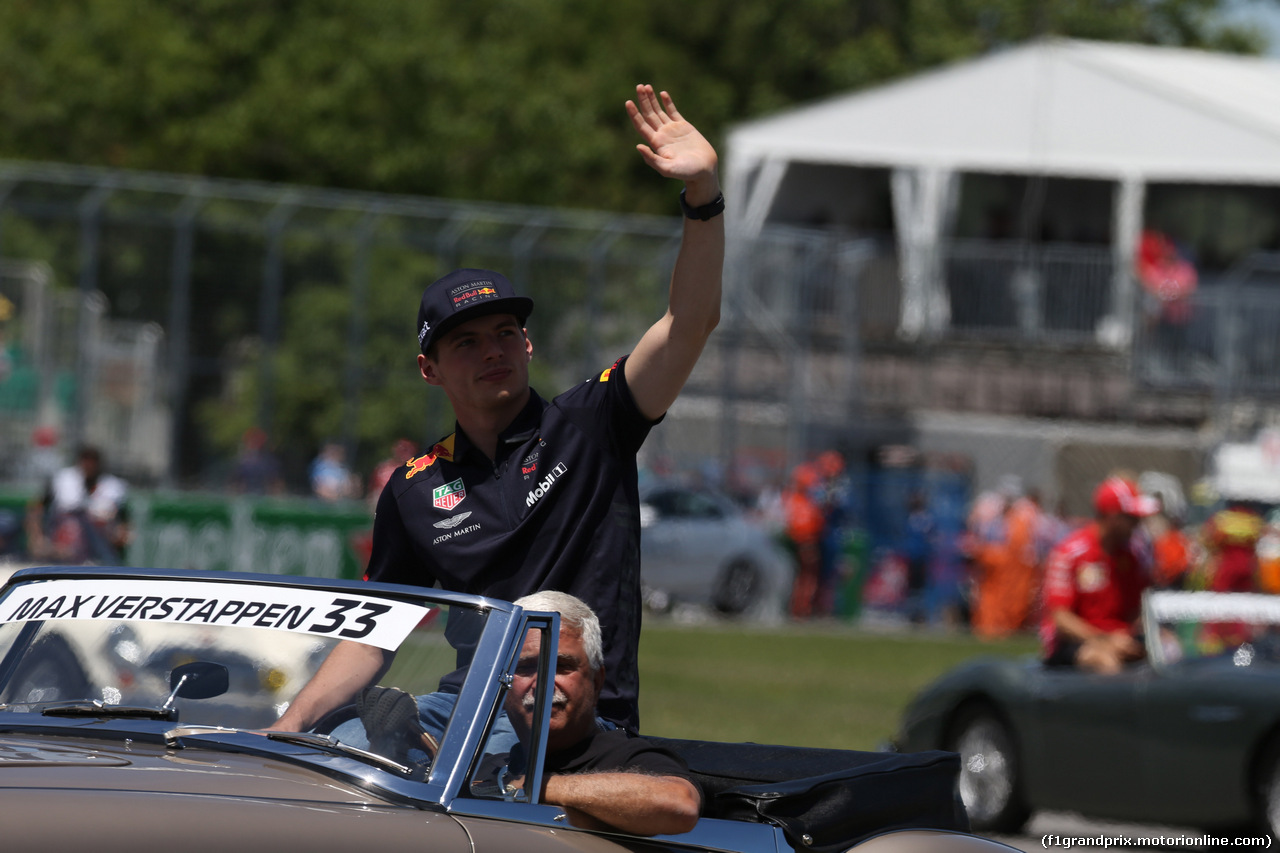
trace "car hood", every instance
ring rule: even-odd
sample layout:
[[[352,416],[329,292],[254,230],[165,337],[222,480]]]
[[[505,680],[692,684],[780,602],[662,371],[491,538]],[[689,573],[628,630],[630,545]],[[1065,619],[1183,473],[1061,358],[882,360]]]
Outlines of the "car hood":
[[[137,850],[170,845],[185,850],[255,850],[282,844],[282,849],[347,850],[377,842],[423,845],[424,839],[435,838],[444,850],[468,850],[470,846],[457,822],[448,816],[387,802],[358,787],[296,765],[249,754],[188,748],[176,749],[135,741],[107,741],[47,735],[32,736],[10,733],[0,737],[0,825],[6,826],[6,843],[23,850],[22,840],[45,849]]]
[[[7,796],[10,789],[29,787],[69,787],[142,792],[181,792],[188,795],[288,801],[387,804],[367,792],[302,767],[263,757],[238,753],[187,748],[177,749],[136,741],[106,741],[41,734],[37,736],[5,735],[0,741],[0,796]]]

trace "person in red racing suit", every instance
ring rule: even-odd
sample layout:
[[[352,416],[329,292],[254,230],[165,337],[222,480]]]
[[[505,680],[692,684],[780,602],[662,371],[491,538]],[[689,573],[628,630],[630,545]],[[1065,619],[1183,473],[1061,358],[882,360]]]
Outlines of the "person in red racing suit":
[[[1117,673],[1125,663],[1144,657],[1143,645],[1137,634],[1142,592],[1150,583],[1147,568],[1131,540],[1139,519],[1157,511],[1156,500],[1141,494],[1130,480],[1112,476],[1099,485],[1094,496],[1095,518],[1091,523],[1065,538],[1051,553],[1047,561],[1044,584],[1044,615],[1040,631],[1048,665],[1075,665],[1101,673]]]

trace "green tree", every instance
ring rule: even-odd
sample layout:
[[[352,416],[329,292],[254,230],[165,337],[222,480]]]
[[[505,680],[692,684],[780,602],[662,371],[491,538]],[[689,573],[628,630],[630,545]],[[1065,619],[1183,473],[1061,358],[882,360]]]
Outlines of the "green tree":
[[[637,179],[645,167],[628,153],[633,135],[621,107],[636,82],[652,82],[675,93],[682,108],[717,139],[730,123],[1046,34],[1247,51],[1261,48],[1259,36],[1215,23],[1218,0],[702,0],[499,0],[462,4],[430,0],[276,0],[9,0],[0,10],[0,156],[474,199],[602,209],[671,211],[670,188]]]
[[[672,215],[675,189],[655,177],[632,150],[636,138],[621,105],[639,81],[673,92],[681,109],[718,143],[732,124],[801,103],[869,86],[1048,34],[1251,52],[1263,47],[1259,35],[1218,23],[1219,0],[483,0],[471,3],[422,0],[9,0],[0,6],[0,156],[451,198]],[[429,401],[405,345],[419,288],[436,270],[436,259],[383,242],[371,261],[376,286],[358,306],[345,288],[351,260],[337,244],[291,250],[280,346],[264,367],[254,355],[264,247],[258,238],[199,234],[196,279],[218,282],[219,304],[201,304],[190,344],[195,357],[238,365],[221,377],[198,376],[190,395],[204,436],[196,451],[229,450],[265,407],[273,413],[272,435],[311,447],[329,436],[355,436],[368,464],[399,434],[427,441],[447,428],[448,412]],[[167,251],[168,242],[121,230],[106,248],[103,289],[118,281],[124,293],[109,293],[116,309],[162,323],[167,264],[142,255]],[[76,281],[75,224],[54,227],[9,216],[4,223],[5,251],[52,261],[63,283]],[[353,376],[344,368],[353,316],[368,330]],[[583,328],[582,318],[539,337],[545,354]],[[576,303],[563,275],[554,284],[562,306]],[[260,379],[270,374],[269,408]],[[535,382],[553,391],[549,371]],[[646,282],[644,292],[661,293],[661,283]]]

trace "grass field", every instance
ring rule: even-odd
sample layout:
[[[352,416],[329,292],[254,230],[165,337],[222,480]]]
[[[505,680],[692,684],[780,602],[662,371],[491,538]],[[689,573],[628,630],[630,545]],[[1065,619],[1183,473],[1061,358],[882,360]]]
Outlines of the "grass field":
[[[642,730],[647,734],[685,738],[872,750],[894,735],[902,711],[916,691],[955,664],[983,655],[1021,656],[1038,650],[1031,635],[998,642],[980,642],[965,634],[901,631],[889,633],[860,630],[844,626],[784,626],[768,629],[725,625],[690,627],[650,618],[646,622],[640,648]]]

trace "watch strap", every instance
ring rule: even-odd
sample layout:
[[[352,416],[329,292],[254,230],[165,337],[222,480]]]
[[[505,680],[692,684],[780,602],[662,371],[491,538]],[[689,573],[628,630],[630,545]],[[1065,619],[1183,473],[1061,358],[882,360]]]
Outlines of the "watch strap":
[[[708,203],[694,208],[687,202],[685,189],[682,189],[679,195],[680,206],[686,218],[702,221],[707,221],[723,213],[725,206],[724,193],[718,193],[715,199]]]

